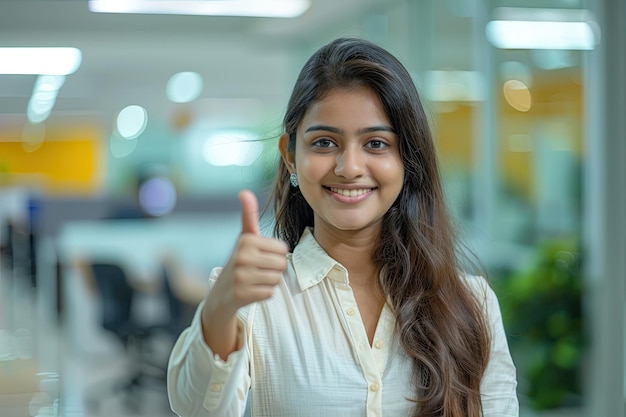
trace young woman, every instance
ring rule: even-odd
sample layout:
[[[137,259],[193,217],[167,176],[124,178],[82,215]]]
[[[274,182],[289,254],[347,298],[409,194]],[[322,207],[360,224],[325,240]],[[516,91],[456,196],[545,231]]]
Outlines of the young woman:
[[[275,239],[259,235],[257,198],[248,191],[241,192],[242,232],[226,266],[212,270],[210,281],[212,287],[189,328],[181,335],[170,356],[168,390],[172,409],[181,416],[243,416],[249,397],[253,417],[336,416],[505,417],[518,415],[515,370],[507,346],[497,299],[483,278],[462,273],[455,238],[444,201],[433,142],[421,100],[408,72],[396,58],[381,48],[364,40],[340,38],[319,49],[303,67],[289,102],[279,143],[281,156],[272,196],[275,219]]]

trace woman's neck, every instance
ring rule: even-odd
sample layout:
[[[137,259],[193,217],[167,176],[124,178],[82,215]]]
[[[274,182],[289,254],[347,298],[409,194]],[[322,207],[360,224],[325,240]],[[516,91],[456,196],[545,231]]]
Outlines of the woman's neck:
[[[348,271],[351,283],[357,285],[364,285],[377,281],[377,274],[372,255],[379,236],[377,232],[369,231],[342,231],[337,229],[330,231],[323,228],[315,228],[313,234],[319,245],[334,259],[345,267]]]

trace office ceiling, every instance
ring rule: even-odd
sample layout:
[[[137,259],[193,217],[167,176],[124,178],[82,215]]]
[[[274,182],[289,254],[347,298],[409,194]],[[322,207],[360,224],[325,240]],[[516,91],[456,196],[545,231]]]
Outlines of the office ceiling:
[[[310,9],[302,16],[292,19],[166,15],[130,15],[91,13],[86,0],[1,0],[0,5],[0,46],[72,46],[82,50],[82,64],[74,74],[68,76],[58,96],[53,115],[92,114],[109,117],[128,104],[139,104],[156,112],[169,111],[172,107],[165,97],[165,85],[170,76],[179,71],[197,71],[205,78],[201,98],[258,98],[262,100],[284,99],[293,81],[293,57],[302,54],[302,61],[330,28],[337,29],[341,22],[352,21],[367,13],[393,4],[395,0],[313,0]],[[24,114],[37,76],[25,75],[0,75],[0,115]]]
[[[312,0],[310,9],[301,16],[293,19],[169,15],[115,14],[90,13],[87,0],[0,0],[0,46],[74,46],[82,51],[82,64],[74,74],[68,76],[59,94],[51,117],[58,119],[66,115],[75,118],[77,114],[92,115],[109,120],[124,107],[133,104],[143,105],[152,116],[169,117],[178,106],[168,101],[165,95],[165,86],[170,76],[180,71],[196,71],[204,77],[204,89],[195,105],[222,118],[218,111],[224,106],[241,106],[243,102],[222,99],[255,99],[267,106],[283,107],[298,69],[307,56],[325,40],[337,34],[349,34],[369,16],[379,14],[407,1],[399,0]],[[421,50],[415,53],[422,61],[431,63],[434,69],[467,69],[476,58],[468,34],[472,34],[471,19],[455,18],[450,11],[461,12],[473,3],[466,0],[413,2],[420,7],[427,5],[430,17],[419,21],[428,23],[429,28],[420,30],[437,34],[435,39],[423,39],[419,33],[410,48],[426,47],[429,56],[422,59]],[[25,112],[37,77],[30,75],[0,75],[0,118],[12,117],[25,120]],[[525,0],[524,7],[578,7],[580,0]],[[501,0],[502,5],[511,6],[520,1]]]

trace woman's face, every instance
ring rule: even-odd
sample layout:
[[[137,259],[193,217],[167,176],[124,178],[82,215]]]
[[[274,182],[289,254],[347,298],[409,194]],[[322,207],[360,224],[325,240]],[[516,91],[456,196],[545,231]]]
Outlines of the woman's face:
[[[314,229],[327,227],[344,231],[357,231],[367,229],[378,230],[384,215],[396,200],[403,186],[404,170],[398,147],[398,139],[384,111],[378,96],[370,88],[334,89],[321,100],[313,103],[306,113],[297,131],[295,154],[286,152],[286,145],[281,144],[281,151],[291,172],[297,172],[301,192],[314,211]]]

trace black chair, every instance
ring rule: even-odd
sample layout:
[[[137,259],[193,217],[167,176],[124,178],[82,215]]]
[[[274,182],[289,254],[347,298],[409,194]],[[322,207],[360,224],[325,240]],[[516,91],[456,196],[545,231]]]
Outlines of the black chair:
[[[101,302],[101,311],[102,325],[104,329],[114,334],[123,345],[125,351],[129,357],[129,364],[128,373],[120,380],[113,382],[111,390],[103,390],[99,385],[92,395],[88,393],[85,398],[87,406],[93,411],[99,408],[100,402],[111,397],[115,394],[123,394],[124,405],[130,410],[139,411],[141,388],[152,387],[165,388],[167,362],[156,360],[150,354],[150,343],[153,337],[162,332],[170,333],[169,322],[155,325],[147,325],[139,323],[132,314],[136,291],[130,284],[125,270],[119,265],[111,263],[90,263],[90,268]]]
[[[164,262],[161,268],[161,278],[163,286],[163,291],[167,300],[170,318],[169,327],[170,333],[174,340],[176,340],[180,334],[191,322],[196,309],[197,305],[189,303],[183,301],[177,296],[172,284],[174,278],[172,275],[170,263]]]

